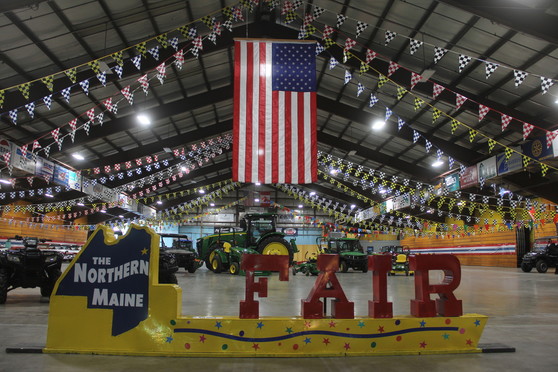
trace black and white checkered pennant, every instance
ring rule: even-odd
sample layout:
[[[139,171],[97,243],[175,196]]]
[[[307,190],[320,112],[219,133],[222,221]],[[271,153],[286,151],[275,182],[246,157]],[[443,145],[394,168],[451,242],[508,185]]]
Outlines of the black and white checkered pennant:
[[[47,106],[49,110],[51,109],[52,101],[52,95],[48,95],[48,96],[43,97],[43,100],[46,106]]]
[[[90,86],[89,80],[82,80],[84,81],[80,81],[79,84],[86,95],[88,95],[89,91],[89,84]]]
[[[97,75],[98,80],[100,81],[103,86],[106,86],[106,73],[107,72],[103,71],[98,74]]]
[[[356,28],[356,37],[358,37],[368,26],[368,24],[364,22],[360,21],[358,21]]]
[[[434,46],[434,63],[436,64],[448,51],[447,49]]]
[[[123,71],[123,67],[118,65],[117,64],[114,68],[114,69],[117,74],[120,80],[122,77]]]
[[[313,10],[313,19],[316,20],[318,18],[324,13],[325,9],[320,7],[315,6]]]
[[[552,79],[540,76],[541,82],[541,89],[543,94],[547,93],[549,88],[554,84],[554,81]]]
[[[420,134],[415,130],[413,130],[413,143],[416,143],[418,140],[420,136]]]
[[[16,124],[17,124],[17,109],[15,109],[10,111],[9,112],[9,116],[13,123]]]
[[[25,107],[27,110],[32,120],[34,117],[35,103],[33,102],[31,102],[27,104],[26,103]]]
[[[337,18],[336,27],[338,30],[342,25],[346,19],[346,16],[345,16],[341,14],[337,14]]]
[[[168,40],[169,43],[176,52],[178,50],[179,40],[178,42],[178,37],[174,37]]]
[[[459,57],[458,61],[459,63],[459,73],[461,73],[466,66],[471,60],[472,59],[471,57],[466,55],[460,54]]]
[[[418,40],[412,39],[410,41],[410,54],[413,55],[423,44],[423,42]]]
[[[523,71],[518,70],[514,70],[515,84],[516,88],[517,87],[522,84],[525,79],[528,75],[528,73]]]
[[[136,55],[136,56],[132,58],[132,61],[135,67],[139,70],[141,70],[141,53],[140,55]]]
[[[498,67],[499,65],[495,63],[491,62],[485,62],[485,66],[486,78],[487,80],[491,75]]]
[[[148,50],[148,51],[152,56],[154,59],[158,61],[160,57],[159,50],[159,46],[156,46]]]
[[[398,33],[387,30],[385,34],[385,46],[387,46],[396,36],[397,34]]]

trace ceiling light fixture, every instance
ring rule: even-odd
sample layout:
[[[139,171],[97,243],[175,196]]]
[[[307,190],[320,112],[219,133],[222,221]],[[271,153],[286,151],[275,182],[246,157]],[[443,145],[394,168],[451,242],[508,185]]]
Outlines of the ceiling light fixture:
[[[299,209],[302,209],[303,207],[302,203],[301,205],[300,203],[298,206]]]
[[[0,183],[8,184],[12,184],[11,183],[9,180],[5,179],[0,179]]]
[[[199,191],[200,194],[205,194],[205,190],[201,189]]]
[[[76,153],[72,154],[73,157],[78,160],[83,160],[85,159],[84,156],[78,153]]]
[[[44,195],[47,197],[53,198],[54,196],[51,194],[45,193]]]
[[[156,203],[159,205],[162,205],[162,201],[160,200],[159,199]]]
[[[444,163],[441,159],[437,159],[436,161],[432,163],[432,167],[438,167],[444,164]]]
[[[142,114],[138,114],[137,117],[138,122],[143,125],[150,125],[151,123],[151,121],[149,117],[145,114],[141,113]]]
[[[84,206],[84,203],[79,202],[75,204],[78,206]]]
[[[376,120],[372,125],[372,129],[375,130],[380,130],[385,127],[386,123],[384,120]]]

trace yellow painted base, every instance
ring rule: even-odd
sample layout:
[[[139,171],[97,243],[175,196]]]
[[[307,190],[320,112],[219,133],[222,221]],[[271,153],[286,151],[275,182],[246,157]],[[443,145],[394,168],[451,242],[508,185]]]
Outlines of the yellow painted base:
[[[65,353],[200,357],[304,357],[394,355],[448,353],[474,353],[480,351],[477,346],[487,320],[486,315],[468,314],[458,317],[442,317],[420,318],[409,316],[381,319],[358,317],[354,319],[305,319],[298,317],[243,319],[236,317],[208,317],[182,316],[181,302],[182,292],[179,286],[168,284],[157,284],[157,274],[158,248],[153,242],[150,246],[151,260],[148,293],[149,307],[148,316],[136,326],[113,337],[113,309],[88,308],[86,296],[57,295],[58,283],[51,299],[46,349],[44,353]],[[118,242],[110,241],[117,250]],[[67,270],[63,276],[69,275]]]

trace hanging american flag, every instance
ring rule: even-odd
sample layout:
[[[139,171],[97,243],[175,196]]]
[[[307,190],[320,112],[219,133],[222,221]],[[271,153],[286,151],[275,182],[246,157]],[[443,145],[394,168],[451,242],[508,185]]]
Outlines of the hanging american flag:
[[[233,130],[234,137],[233,158],[233,178],[234,182],[289,183],[311,183],[317,181],[316,77],[315,42],[286,40],[282,41],[269,41],[253,39],[237,39],[235,43],[234,119]]]

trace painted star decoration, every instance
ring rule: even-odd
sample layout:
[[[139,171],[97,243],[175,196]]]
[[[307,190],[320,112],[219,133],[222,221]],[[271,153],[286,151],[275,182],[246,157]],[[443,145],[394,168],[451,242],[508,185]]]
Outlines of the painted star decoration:
[[[223,327],[221,322],[220,321],[216,321],[215,325],[214,325],[217,329],[221,329],[219,328]]]
[[[306,344],[311,343],[311,338],[308,338],[308,337],[304,339],[304,343]]]
[[[358,327],[363,328],[365,325],[366,324],[362,321],[359,321],[358,326]]]
[[[420,323],[420,327],[423,328],[425,327],[426,323],[423,319]]]
[[[165,342],[167,343],[171,343],[173,340],[172,336],[167,336]]]
[[[329,339],[330,338],[324,338],[322,342],[323,343],[327,346],[330,342]]]
[[[330,328],[334,328],[336,325],[337,324],[333,321],[332,320],[329,324]]]
[[[286,332],[289,334],[293,333],[293,332],[292,328],[288,327],[287,327],[285,331]]]
[[[201,343],[204,343],[207,338],[206,339],[205,335],[200,335],[199,340]]]
[[[426,348],[427,344],[424,340],[423,342],[420,343],[420,348]]]
[[[144,255],[146,255],[148,253],[148,249],[147,248],[143,248],[145,249],[141,250],[141,254]]]
[[[262,329],[264,325],[263,322],[258,322],[257,324],[257,328],[260,329]]]
[[[350,343],[345,343],[344,346],[345,350],[347,350],[347,352],[350,348]]]

